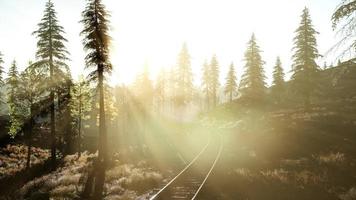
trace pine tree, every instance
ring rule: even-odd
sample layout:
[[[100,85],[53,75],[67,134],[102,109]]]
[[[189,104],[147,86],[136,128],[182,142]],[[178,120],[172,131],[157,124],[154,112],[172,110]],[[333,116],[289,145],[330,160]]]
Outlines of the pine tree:
[[[249,40],[247,49],[245,53],[244,58],[245,63],[244,70],[239,87],[239,91],[242,93],[242,97],[250,99],[254,102],[257,102],[263,100],[265,93],[265,78],[263,66],[264,62],[261,57],[260,53],[260,49],[256,42],[256,39],[253,33],[250,40]]]
[[[4,62],[3,59],[3,55],[0,51],[0,113],[1,111],[2,105],[4,102],[2,90],[4,87],[3,88],[4,84],[3,75],[5,71],[4,70],[3,66]]]
[[[217,105],[218,99],[218,92],[220,84],[219,81],[219,69],[218,62],[216,56],[217,55],[214,55],[211,60],[210,65],[210,89],[211,93],[212,103],[214,107]]]
[[[91,102],[92,98],[91,91],[89,84],[89,82],[85,81],[83,77],[81,76],[76,84],[75,83],[71,89],[71,95],[70,104],[71,114],[73,121],[75,127],[77,127],[77,139],[78,157],[82,156],[81,155],[82,147],[81,149],[82,144],[81,139],[82,139],[82,135],[83,121],[89,119],[90,117],[89,113],[91,110]]]
[[[97,169],[97,177],[95,180],[95,190],[93,198],[96,199],[101,199],[105,177],[105,172],[108,160],[107,143],[107,136],[105,112],[105,96],[104,83],[105,75],[113,70],[109,58],[111,37],[109,35],[109,14],[106,9],[101,0],[89,0],[84,11],[82,13],[83,18],[81,22],[85,26],[81,34],[84,38],[83,43],[87,54],[85,58],[87,68],[93,68],[93,71],[89,75],[89,79],[97,82],[97,88],[99,92],[99,137]]]
[[[341,66],[342,64],[341,60],[339,59],[338,58],[337,66]]]
[[[276,102],[280,102],[282,95],[283,97],[284,91],[284,83],[285,85],[284,78],[285,75],[282,66],[282,64],[279,57],[277,57],[275,66],[274,67],[273,73],[272,92],[272,96],[278,101]]]
[[[135,83],[135,93],[140,103],[146,111],[149,111],[151,108],[153,103],[153,99],[154,91],[153,84],[149,76],[149,73],[148,66],[146,65],[143,72],[137,76]]]
[[[193,89],[193,77],[192,73],[190,60],[190,56],[188,52],[187,45],[184,43],[178,57],[178,61],[177,66],[178,64],[177,75],[177,104],[180,106],[188,104],[191,101]]]
[[[146,133],[147,123],[149,119],[149,115],[152,110],[154,94],[154,89],[153,84],[149,76],[149,74],[148,65],[146,64],[142,73],[138,75],[135,84],[135,92],[138,105],[137,104],[138,117],[142,118],[139,121],[142,126],[140,127],[142,128],[141,132],[144,134]]]
[[[169,70],[168,79],[168,93],[169,103],[170,111],[173,112],[176,104],[177,104],[177,76],[176,71],[174,67],[173,67]]]
[[[130,119],[130,114],[132,114],[131,109],[130,111],[132,104],[131,97],[131,93],[126,85],[123,84],[123,85],[115,87],[115,95],[114,93],[115,99],[115,105],[116,111],[118,115],[116,119],[116,129],[119,133],[118,135],[125,137],[128,133],[128,129],[130,128],[129,122],[131,122]],[[122,142],[121,144],[128,144],[123,142]]]
[[[42,107],[41,103],[45,96],[44,79],[44,75],[39,68],[35,68],[30,61],[28,66],[21,74],[19,80],[19,89],[17,93],[18,97],[17,99],[18,103],[18,113],[17,118],[19,123],[12,123],[11,125],[12,129],[23,130],[28,146],[26,167],[30,167],[32,142],[33,134],[33,130],[35,127],[35,120],[38,116]]]
[[[163,113],[166,104],[167,94],[167,74],[165,70],[163,68],[158,75],[157,78],[156,84],[155,91],[157,102],[157,108],[159,113]]]
[[[38,60],[33,64],[36,66],[41,68],[48,73],[49,85],[50,113],[50,121],[51,143],[51,152],[52,166],[55,167],[56,157],[56,126],[55,103],[55,91],[57,86],[62,79],[61,72],[65,71],[69,71],[68,66],[64,63],[68,59],[67,55],[69,54],[64,45],[67,40],[63,36],[64,31],[62,26],[59,25],[53,3],[49,0],[48,1],[45,8],[43,17],[38,25],[38,30],[32,33],[38,38],[36,56]]]
[[[0,51],[0,88],[4,83],[3,76],[4,70],[3,66],[4,62],[3,59],[3,55]]]
[[[21,127],[21,124],[18,117],[19,113],[19,103],[18,99],[19,85],[19,73],[17,69],[17,65],[15,60],[14,59],[8,73],[8,77],[6,81],[7,87],[7,103],[9,107],[10,124],[11,124],[9,131],[9,134],[13,137],[20,131],[19,127]]]
[[[231,63],[228,74],[227,73],[225,89],[224,91],[226,95],[229,95],[229,100],[231,103],[233,99],[233,95],[237,92],[237,79],[235,73],[235,71],[233,63]]]
[[[308,107],[310,103],[310,99],[312,94],[316,91],[318,82],[317,77],[317,73],[319,68],[314,60],[320,56],[317,49],[317,45],[315,35],[319,33],[314,29],[310,18],[309,11],[306,7],[301,16],[301,22],[299,26],[296,31],[296,35],[294,39],[294,50],[292,70],[293,74],[292,77],[293,83],[293,87],[296,94],[301,96],[304,101],[305,106]]]
[[[205,100],[206,108],[209,109],[210,107],[210,98],[211,90],[210,92],[211,86],[211,77],[210,79],[211,74],[210,69],[210,65],[209,65],[206,60],[203,65],[202,72],[202,82],[203,92],[205,93],[205,97],[206,101]]]
[[[328,67],[326,61],[325,63],[324,61],[323,70],[326,70]]]

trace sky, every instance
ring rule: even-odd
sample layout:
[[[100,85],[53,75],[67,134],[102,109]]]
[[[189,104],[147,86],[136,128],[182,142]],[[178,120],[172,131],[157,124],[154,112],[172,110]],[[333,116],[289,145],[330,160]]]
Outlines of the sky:
[[[284,68],[287,74],[287,80],[290,75],[294,32],[300,23],[300,16],[305,6],[309,8],[314,28],[320,33],[317,37],[319,53],[325,56],[317,61],[320,65],[336,63],[336,54],[324,54],[338,41],[332,29],[330,17],[341,0],[217,0],[103,0],[111,14],[111,35],[113,39],[111,57],[114,69],[111,79],[111,84],[131,83],[137,74],[141,72],[147,62],[152,80],[162,68],[167,69],[176,66],[177,56],[184,42],[187,44],[190,55],[195,84],[200,85],[201,68],[205,60],[209,61],[214,54],[217,56],[220,68],[220,79],[223,85],[229,64],[233,61],[239,78],[243,72],[243,55],[252,33],[256,35],[257,41],[261,49],[268,84],[271,83],[272,70],[277,56],[280,56]],[[46,0],[0,0],[0,50],[4,56],[5,63],[4,65],[6,72],[15,58],[20,70],[24,69],[29,60],[35,60],[36,44],[37,40],[31,33],[37,29],[37,25],[42,17],[45,6]],[[84,65],[85,52],[83,51],[82,38],[79,34],[83,27],[79,22],[85,6],[85,0],[53,0],[59,21],[64,28],[68,41],[65,45],[70,53],[70,59],[69,63],[74,78],[88,73]]]

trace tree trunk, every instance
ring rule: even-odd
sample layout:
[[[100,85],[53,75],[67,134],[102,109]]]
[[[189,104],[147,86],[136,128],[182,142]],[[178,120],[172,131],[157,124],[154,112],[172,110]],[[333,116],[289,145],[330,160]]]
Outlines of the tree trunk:
[[[81,131],[82,121],[81,123],[82,119],[82,100],[80,95],[79,104],[79,120],[78,124],[79,122],[78,133],[78,159],[81,155]]]
[[[26,168],[30,168],[31,162],[30,164],[31,160],[31,155],[32,151],[31,153],[32,141],[32,135],[34,123],[33,114],[34,111],[32,102],[31,100],[30,111],[30,121],[28,123],[28,133],[27,137],[28,147],[27,157]]]
[[[56,142],[55,125],[55,111],[54,96],[54,92],[52,88],[51,87],[50,98],[50,118],[51,118],[50,120],[51,126],[50,124],[51,140],[51,154],[52,164],[53,168],[55,166],[56,158]],[[53,70],[51,70],[51,74],[53,74]]]
[[[51,27],[52,23],[50,18],[49,20],[50,22],[49,41],[50,50],[49,54],[50,74],[50,121],[51,145],[51,157],[52,167],[55,168],[56,162],[56,146],[55,119],[55,102],[54,83],[54,68],[53,61],[52,42],[52,36]]]
[[[103,66],[99,64],[98,69],[98,77],[99,81],[98,85],[99,89],[99,111],[100,109],[99,116],[99,136],[98,155],[98,159],[96,165],[95,189],[93,197],[93,200],[97,200],[102,199],[102,195],[105,178],[105,173],[107,162],[107,155],[108,157],[107,148],[107,141],[106,128],[105,111],[104,94],[103,73]]]
[[[26,168],[30,168],[31,162],[30,164],[31,160],[31,155],[32,139],[32,122],[30,122],[28,133],[28,134],[27,138],[28,137],[27,141],[28,139],[28,148],[27,157]]]
[[[99,135],[98,157],[100,162],[106,162],[107,160],[107,151],[106,147],[107,139],[106,130],[105,107],[104,98],[105,100],[104,93],[103,74],[103,68],[101,65],[101,70],[99,70],[99,85],[98,83],[99,89]]]

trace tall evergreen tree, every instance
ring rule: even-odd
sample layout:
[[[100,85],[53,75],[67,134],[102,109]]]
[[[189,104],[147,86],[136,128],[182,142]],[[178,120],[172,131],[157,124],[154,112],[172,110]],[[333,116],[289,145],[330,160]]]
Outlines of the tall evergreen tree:
[[[233,63],[231,63],[226,79],[225,91],[224,89],[224,91],[226,95],[229,95],[229,100],[231,103],[233,99],[233,95],[237,92],[237,80]]]
[[[176,104],[177,104],[177,76],[176,71],[174,67],[173,67],[169,70],[168,75],[168,89],[169,107],[171,112],[173,112]]]
[[[15,59],[12,63],[8,73],[8,77],[6,81],[7,87],[7,103],[9,108],[10,122],[11,126],[10,127],[9,134],[13,137],[17,134],[21,125],[18,117],[19,113],[19,103],[18,99],[19,85],[19,73],[17,69],[17,65]]]
[[[317,77],[317,73],[319,68],[314,60],[320,56],[317,49],[317,44],[315,36],[318,32],[313,28],[312,22],[309,13],[309,9],[305,8],[301,16],[301,21],[299,26],[296,31],[296,35],[294,39],[294,47],[293,49],[294,53],[292,57],[293,61],[292,71],[293,73],[292,78],[293,82],[294,90],[297,95],[300,95],[303,100],[306,107],[308,107],[310,103],[310,99],[312,94],[316,91],[318,82]]]
[[[281,61],[279,57],[277,57],[275,65],[273,70],[273,74],[272,91],[272,95],[278,102],[280,101],[282,96],[283,96],[284,90],[284,77],[285,75],[283,70]]]
[[[158,112],[161,113],[163,113],[166,105],[167,95],[167,74],[165,70],[163,68],[158,75],[155,88],[156,99]]]
[[[144,71],[140,74],[138,76],[135,83],[135,93],[137,102],[136,107],[137,116],[138,120],[137,121],[139,126],[139,132],[143,134],[139,135],[141,142],[145,142],[144,137],[146,137],[147,129],[149,122],[150,118],[149,117],[153,107],[154,91],[153,83],[152,82],[149,76],[148,65],[145,65]],[[143,154],[144,152],[143,147],[141,150]]]
[[[265,92],[265,78],[263,66],[264,62],[261,57],[260,53],[260,49],[256,42],[256,39],[253,33],[250,40],[249,40],[247,49],[244,56],[244,61],[246,62],[244,68],[244,72],[241,79],[239,87],[239,91],[241,92],[242,96],[252,100],[255,102],[261,101],[263,99]]]
[[[154,91],[153,84],[149,76],[148,66],[146,65],[143,72],[137,76],[135,83],[135,93],[138,99],[141,104],[145,109],[147,112],[152,107]]]
[[[90,116],[89,113],[91,110],[91,99],[92,101],[91,90],[89,84],[89,82],[85,81],[83,77],[80,77],[78,82],[71,87],[71,95],[70,104],[71,114],[73,121],[74,124],[77,128],[77,139],[78,157],[82,156],[81,155],[82,147],[81,149],[82,144],[81,139],[82,141],[83,121],[89,119]]]
[[[210,107],[210,98],[211,90],[210,92],[211,86],[211,81],[210,75],[211,77],[210,65],[209,65],[206,60],[203,65],[202,72],[202,83],[203,91],[205,94],[205,100],[206,108],[209,109]]]
[[[218,100],[219,86],[220,86],[219,79],[219,67],[218,62],[215,54],[210,61],[210,67],[209,65],[210,71],[210,87],[212,103],[214,107],[217,105]]]
[[[193,89],[193,77],[191,68],[190,55],[189,55],[186,43],[184,43],[178,57],[178,61],[177,66],[178,64],[177,75],[177,104],[180,105],[185,105],[191,101]]]
[[[115,89],[115,95],[114,93],[115,99],[115,103],[116,112],[120,114],[117,115],[116,121],[117,120],[115,124],[116,124],[117,128],[115,129],[119,132],[118,136],[121,136],[125,138],[128,136],[128,131],[130,127],[129,122],[131,122],[130,120],[130,116],[132,113],[130,109],[132,101],[131,100],[131,93],[126,85],[122,84],[124,85],[116,86]],[[121,142],[120,144],[123,144],[128,145],[125,140],[125,142]]]
[[[101,199],[105,177],[105,172],[108,160],[107,143],[107,134],[105,112],[105,100],[104,85],[105,75],[113,70],[109,58],[111,37],[109,35],[109,16],[110,16],[101,0],[88,0],[85,10],[81,13],[83,17],[82,21],[84,28],[81,34],[84,38],[83,42],[84,48],[87,52],[85,59],[87,68],[92,68],[93,70],[89,75],[90,80],[93,80],[97,82],[97,88],[99,91],[99,139],[98,152],[97,173],[97,177],[95,180],[95,189],[93,199]]]
[[[5,71],[4,70],[3,66],[4,62],[3,59],[3,55],[0,51],[0,113],[1,111],[2,105],[4,102],[3,96],[5,96],[1,93],[3,92],[2,90],[4,87],[3,88],[4,84],[3,75]]]
[[[3,59],[3,55],[0,51],[0,85],[1,87],[4,83],[3,76],[4,70],[3,66],[4,62]]]
[[[49,99],[50,103],[49,107],[50,113],[50,121],[51,143],[51,154],[52,164],[54,168],[56,160],[56,125],[55,102],[55,94],[58,83],[62,79],[61,72],[65,71],[69,71],[68,67],[65,63],[66,60],[68,60],[68,52],[65,47],[63,43],[67,41],[63,36],[64,32],[63,27],[59,25],[53,3],[49,0],[48,1],[45,7],[44,14],[41,21],[38,25],[38,30],[32,33],[38,38],[36,56],[38,60],[33,64],[36,66],[41,68],[48,73],[48,80]]]

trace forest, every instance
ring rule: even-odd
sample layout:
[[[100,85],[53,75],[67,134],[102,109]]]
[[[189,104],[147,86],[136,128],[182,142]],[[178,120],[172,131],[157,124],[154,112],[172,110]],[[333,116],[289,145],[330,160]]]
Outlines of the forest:
[[[72,73],[78,66],[70,66],[72,53],[68,47],[73,41],[66,39],[66,31],[58,16],[57,5],[66,3],[53,0],[43,0],[41,18],[31,32],[36,49],[33,59],[25,66],[19,66],[17,59],[5,60],[7,49],[3,49],[0,41],[0,200],[155,200],[193,199],[210,200],[316,200],[356,200],[356,124],[356,0],[336,0],[334,12],[328,13],[332,29],[339,41],[329,47],[327,54],[332,56],[333,63],[320,64],[319,59],[327,55],[319,51],[318,37],[323,34],[317,31],[308,4],[299,13],[290,49],[292,56],[288,62],[276,54],[273,64],[266,62],[258,34],[251,31],[243,49],[242,72],[238,73],[239,63],[231,62],[224,70],[217,54],[212,55],[196,66],[189,42],[181,41],[172,67],[162,68],[154,76],[150,64],[146,63],[132,82],[113,83],[113,70],[120,68],[123,77],[128,66],[116,66],[113,62],[113,41],[116,36],[112,34],[111,11],[112,6],[104,0],[86,0],[84,9],[80,14],[82,20],[71,22],[80,27],[81,46],[84,56],[83,74]],[[17,51],[21,57],[21,45],[16,45]],[[272,71],[266,69],[267,65],[273,66]],[[199,75],[192,71],[199,67]],[[291,62],[290,70],[285,63]]]

